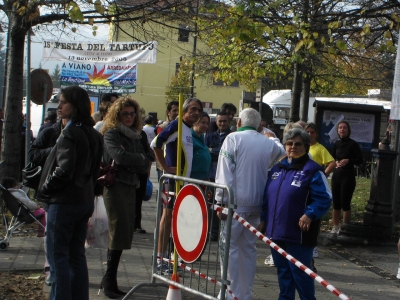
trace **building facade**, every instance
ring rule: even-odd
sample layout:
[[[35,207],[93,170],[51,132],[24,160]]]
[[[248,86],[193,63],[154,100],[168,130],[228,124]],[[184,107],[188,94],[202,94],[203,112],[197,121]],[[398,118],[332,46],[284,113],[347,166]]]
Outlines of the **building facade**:
[[[157,118],[161,120],[166,119],[166,104],[167,100],[165,95],[166,87],[170,85],[172,77],[176,74],[182,58],[186,57],[190,58],[193,52],[194,38],[192,34],[187,30],[186,24],[174,23],[171,22],[171,27],[159,24],[149,22],[145,24],[146,29],[153,32],[153,35],[158,37],[150,39],[156,40],[158,45],[157,60],[155,64],[138,64],[137,70],[136,93],[131,95],[144,109],[146,113],[157,113]],[[214,82],[211,77],[207,78],[196,78],[194,81],[194,91],[195,97],[201,100],[204,104],[207,112],[214,113],[220,108],[223,103],[228,102],[233,103],[238,109],[241,97],[242,89],[239,84],[234,84],[227,86],[219,82]],[[141,41],[150,41],[148,37],[144,36],[143,32],[136,31],[133,25],[128,23],[122,23],[119,29],[110,25],[110,35],[109,39],[116,42],[122,42],[133,41],[132,36]],[[198,39],[196,45],[198,51],[206,47]]]

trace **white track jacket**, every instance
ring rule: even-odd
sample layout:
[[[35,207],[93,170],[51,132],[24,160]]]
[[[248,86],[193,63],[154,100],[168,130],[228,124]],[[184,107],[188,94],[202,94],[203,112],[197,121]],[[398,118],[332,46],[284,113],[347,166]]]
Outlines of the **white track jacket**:
[[[221,148],[218,161],[216,175],[216,183],[227,185],[232,188],[234,195],[234,201],[237,206],[236,212],[246,212],[261,211],[265,186],[267,181],[268,174],[268,170],[272,162],[285,155],[284,149],[276,144],[272,139],[269,139],[255,130],[245,130],[231,133],[226,138]],[[217,189],[215,199],[218,204],[228,204],[228,195],[221,189]]]

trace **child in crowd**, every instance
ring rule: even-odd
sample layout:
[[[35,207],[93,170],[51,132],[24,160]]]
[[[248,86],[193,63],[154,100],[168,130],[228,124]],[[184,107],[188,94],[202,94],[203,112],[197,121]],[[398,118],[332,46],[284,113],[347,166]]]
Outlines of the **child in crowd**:
[[[45,228],[46,224],[45,212],[43,208],[38,208],[36,203],[34,201],[30,200],[26,193],[21,189],[18,188],[18,184],[15,178],[8,177],[4,177],[1,182],[2,185],[15,197],[22,203],[32,212],[34,216],[38,218],[38,217],[43,216],[39,220],[42,225],[38,224],[38,228],[37,237],[44,237]]]

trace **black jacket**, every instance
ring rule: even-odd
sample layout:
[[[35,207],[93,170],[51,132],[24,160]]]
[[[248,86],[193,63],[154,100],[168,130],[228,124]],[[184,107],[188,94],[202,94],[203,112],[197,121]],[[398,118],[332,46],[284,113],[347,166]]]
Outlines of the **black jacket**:
[[[104,156],[103,160],[106,164],[110,164],[113,159],[117,167],[116,181],[122,182],[122,183],[135,186],[139,184],[136,174],[139,174],[148,172],[150,161],[149,157],[143,148],[140,139],[133,139],[126,136],[118,128],[112,128],[107,131],[104,136]]]
[[[40,132],[35,140],[32,144],[28,153],[29,161],[36,165],[44,166],[46,160],[49,155],[52,148],[56,143],[57,139],[60,135],[61,131],[61,120],[51,126],[44,129]]]
[[[63,130],[56,144],[51,151],[49,156],[44,166],[39,186],[38,199],[41,201],[51,203],[58,203],[75,204],[87,202],[94,200],[94,188],[98,175],[103,149],[103,145],[102,136],[90,126],[78,122],[70,125]]]
[[[49,122],[42,124],[39,129],[38,133],[39,133],[44,130],[44,129],[49,128],[58,122],[53,121],[49,121]]]

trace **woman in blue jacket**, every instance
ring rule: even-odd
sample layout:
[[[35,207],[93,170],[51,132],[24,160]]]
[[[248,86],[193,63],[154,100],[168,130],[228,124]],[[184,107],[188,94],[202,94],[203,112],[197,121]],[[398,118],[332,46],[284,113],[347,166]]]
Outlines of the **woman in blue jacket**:
[[[265,191],[263,207],[260,221],[259,230],[272,240],[283,249],[305,265],[310,267],[314,248],[317,244],[317,238],[320,226],[320,218],[328,211],[332,199],[331,192],[322,168],[308,157],[308,153],[310,145],[310,138],[306,131],[296,128],[290,130],[284,135],[283,142],[287,155],[271,169]],[[280,292],[279,299],[295,299],[295,290],[297,289],[301,299],[315,300],[314,279],[301,270],[276,251],[271,249],[273,259],[277,269]]]

